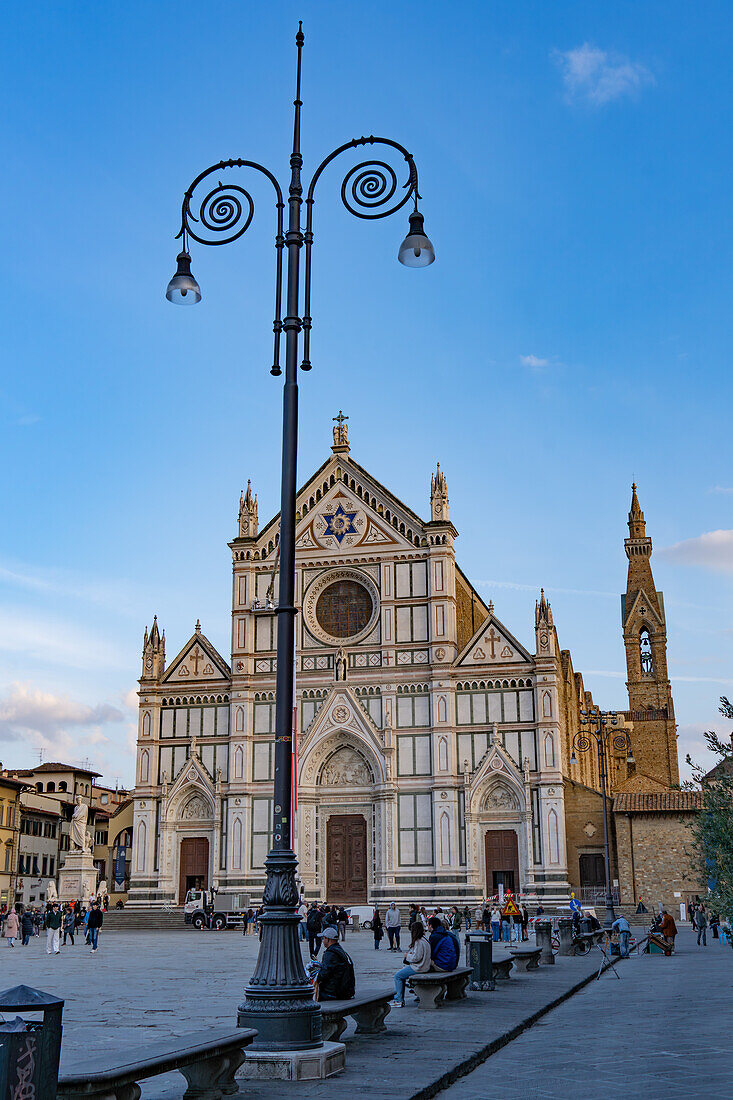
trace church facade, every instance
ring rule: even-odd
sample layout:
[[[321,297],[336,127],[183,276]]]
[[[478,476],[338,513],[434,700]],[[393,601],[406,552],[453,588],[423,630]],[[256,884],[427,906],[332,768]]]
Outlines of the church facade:
[[[352,458],[345,418],[338,414],[330,456],[298,492],[296,579],[296,850],[305,897],[348,903],[476,901],[503,886],[549,905],[560,903],[596,878],[603,836],[595,745],[572,765],[573,737],[580,729],[580,710],[594,704],[567,650],[560,649],[550,604],[540,592],[533,620],[512,631],[483,600],[455,561],[456,528],[450,518],[446,478],[439,466],[430,483],[430,519],[422,519]],[[130,903],[144,906],[181,902],[188,887],[199,884],[260,895],[271,834],[274,740],[279,516],[259,528],[257,499],[249,486],[242,496],[232,552],[231,654],[225,660],[199,627],[170,661],[157,622],[145,633],[140,698]],[[623,611],[631,703],[625,721],[641,771],[666,785],[676,781],[676,735],[666,665],[663,600],[654,588],[635,491],[627,547],[631,574]],[[609,772],[616,790],[635,780],[618,737],[608,747]]]

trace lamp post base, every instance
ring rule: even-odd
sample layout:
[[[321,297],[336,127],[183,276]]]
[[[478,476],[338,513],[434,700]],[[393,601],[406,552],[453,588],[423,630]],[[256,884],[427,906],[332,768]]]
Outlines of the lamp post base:
[[[305,974],[298,935],[299,917],[296,909],[299,900],[296,879],[297,859],[292,851],[272,850],[265,861],[267,877],[260,920],[262,934],[256,967],[237,1012],[237,1027],[256,1028],[258,1035],[248,1050],[255,1051],[286,1052],[314,1049],[322,1047],[321,1007],[313,998],[313,989]]]
[[[616,918],[612,897],[606,897],[606,909],[604,921],[604,929],[610,930]]]
[[[342,1071],[345,1067],[345,1044],[338,1042],[324,1042],[318,1048],[298,1051],[268,1051],[247,1049],[244,1063],[236,1076],[243,1079],[282,1080],[294,1081],[324,1079]]]

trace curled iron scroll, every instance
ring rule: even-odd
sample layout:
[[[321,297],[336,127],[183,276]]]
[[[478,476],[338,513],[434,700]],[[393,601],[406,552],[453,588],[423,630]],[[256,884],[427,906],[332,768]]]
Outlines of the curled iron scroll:
[[[187,233],[190,237],[203,244],[214,245],[230,243],[244,234],[251,223],[254,213],[254,202],[250,194],[245,188],[230,182],[224,184],[220,181],[217,186],[205,195],[199,202],[194,193],[188,194],[184,212],[184,219]],[[201,227],[198,232],[190,226],[192,221]],[[198,207],[198,216],[194,215],[191,208],[193,204]],[[208,235],[202,236],[204,229]]]
[[[579,735],[576,739],[576,747],[579,751],[584,752],[589,750],[591,746],[591,742],[589,738],[585,735]]]
[[[348,211],[357,217],[365,219],[386,217],[394,213],[407,203],[415,190],[415,183],[411,166],[407,181],[402,185],[403,195],[399,195],[397,174],[389,163],[375,160],[361,162],[348,171],[344,178],[341,189],[342,200]]]
[[[622,751],[627,749],[628,745],[628,740],[626,734],[616,734],[613,739],[613,747],[615,750]]]

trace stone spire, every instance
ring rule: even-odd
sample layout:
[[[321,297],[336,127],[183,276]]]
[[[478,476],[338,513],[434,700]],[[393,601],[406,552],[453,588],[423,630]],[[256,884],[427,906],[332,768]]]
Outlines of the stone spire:
[[[557,640],[553,622],[553,617],[550,603],[546,597],[542,587],[539,601],[536,601],[535,614],[536,655],[541,656],[553,656],[557,650]]]
[[[544,593],[544,589],[541,587],[541,593],[540,600],[536,601],[535,618],[535,623],[536,627],[543,627],[546,629],[551,629],[553,625],[553,620],[551,606]]]
[[[431,477],[431,494],[430,498],[431,516],[432,521],[449,521],[449,502],[446,477],[441,470],[439,462],[436,473]]]
[[[644,514],[640,507],[636,491],[637,487],[635,483],[632,486],[632,500],[628,520],[629,531],[631,539],[641,539],[645,538],[645,523]]]
[[[159,680],[163,673],[165,666],[165,633],[161,634],[158,627],[156,614],[150,634],[145,627],[142,660],[142,680]]]
[[[249,479],[246,494],[240,494],[240,502],[238,522],[239,528],[239,537],[248,538],[255,538],[258,532],[258,511],[257,496],[252,494],[251,487],[251,482]]]

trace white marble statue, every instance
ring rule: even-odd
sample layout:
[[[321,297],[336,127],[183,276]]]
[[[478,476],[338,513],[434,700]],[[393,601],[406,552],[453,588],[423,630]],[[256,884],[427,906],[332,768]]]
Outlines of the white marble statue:
[[[87,903],[91,901],[91,893],[90,888],[88,882],[84,879],[82,886],[82,899],[83,903]]]
[[[52,902],[58,899],[58,895],[55,880],[49,879],[47,883],[46,894],[46,901]]]
[[[70,833],[72,849],[84,851],[88,851],[86,828],[88,816],[88,807],[81,801],[81,796],[77,795],[75,802],[75,806],[70,825]]]
[[[99,884],[97,892],[97,897],[101,899],[108,893],[107,886],[107,879],[102,879]]]

